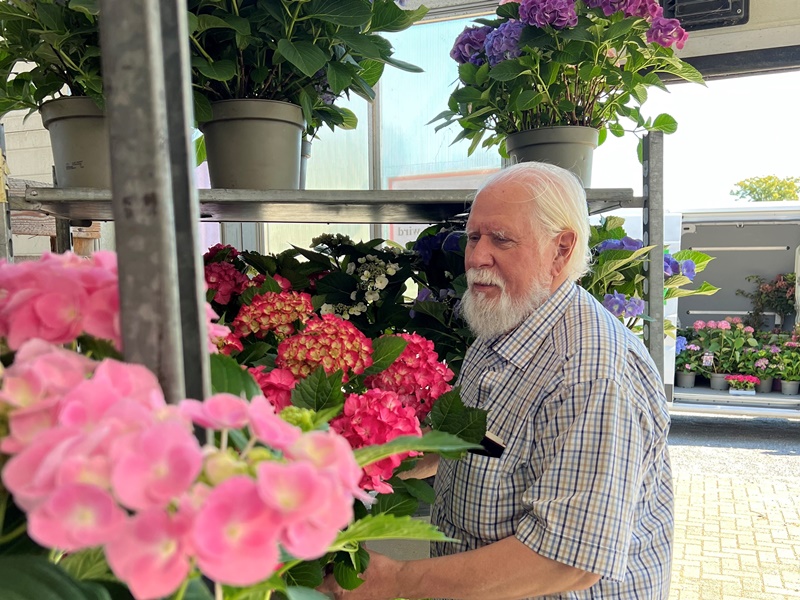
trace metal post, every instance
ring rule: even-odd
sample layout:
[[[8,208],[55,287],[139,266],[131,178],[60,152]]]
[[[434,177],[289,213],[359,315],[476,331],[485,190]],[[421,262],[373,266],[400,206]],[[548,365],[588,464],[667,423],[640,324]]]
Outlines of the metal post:
[[[191,134],[193,112],[187,39],[188,31],[185,6],[183,0],[161,0],[161,25],[165,75],[167,111],[172,190],[175,219],[175,240],[177,251],[178,279],[186,395],[191,398],[202,399],[210,395],[210,365],[208,357],[203,264],[200,252],[199,227],[200,212],[198,196],[194,181],[194,146]]]
[[[72,238],[70,224],[70,220],[65,218],[55,217],[55,224],[56,233],[55,240],[55,252],[61,254],[72,250]]]
[[[664,234],[663,162],[663,132],[650,132],[643,141],[643,195],[644,199],[643,218],[643,244],[656,246],[649,252],[649,261],[644,263],[645,280],[644,285],[646,307],[645,312],[653,320],[644,322],[643,329],[644,341],[654,361],[663,380],[664,374],[664,321],[665,317],[664,302],[664,273],[663,268]]]
[[[168,149],[164,61],[159,0],[101,0],[101,37],[107,113],[111,148],[112,208],[117,232],[123,348],[127,360],[145,365],[157,375],[168,401],[174,403],[185,397],[183,351],[178,284],[170,158]],[[169,108],[183,113],[183,104]]]
[[[11,262],[13,259],[13,251],[10,210],[8,200],[7,169],[5,159],[5,153],[6,151],[4,125],[0,124],[0,260],[5,260]]]

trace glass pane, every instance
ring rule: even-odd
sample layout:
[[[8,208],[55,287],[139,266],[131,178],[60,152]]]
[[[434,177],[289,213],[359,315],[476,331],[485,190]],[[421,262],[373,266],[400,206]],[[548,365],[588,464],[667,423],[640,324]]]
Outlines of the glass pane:
[[[312,142],[311,157],[307,164],[306,189],[369,189],[368,109],[366,101],[358,97],[353,97],[350,101],[340,104],[355,112],[359,122],[356,129],[347,131],[339,129],[332,131],[326,128],[320,129],[317,138]],[[370,239],[369,225],[357,224],[352,225],[330,224],[301,224],[269,223],[264,225],[264,238],[266,251],[270,253],[278,253],[294,245],[305,248],[309,247],[312,238],[324,233],[338,233],[347,234],[356,241]]]
[[[457,36],[472,19],[459,19],[418,25],[390,37],[397,57],[423,68],[424,73],[408,73],[388,66],[381,80],[379,92],[381,131],[382,188],[387,189],[443,189],[476,187],[485,176],[500,167],[500,158],[496,148],[486,150],[479,148],[468,158],[469,141],[463,141],[451,146],[452,141],[461,129],[457,126],[435,132],[435,124],[428,124],[436,115],[447,108],[448,99],[457,78],[457,64],[448,56]],[[404,243],[415,238],[425,225],[384,225],[382,236]]]

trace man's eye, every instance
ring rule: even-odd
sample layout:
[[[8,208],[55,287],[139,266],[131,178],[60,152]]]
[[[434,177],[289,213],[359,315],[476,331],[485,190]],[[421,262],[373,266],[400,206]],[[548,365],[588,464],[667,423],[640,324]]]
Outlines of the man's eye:
[[[473,242],[477,242],[480,238],[480,234],[468,234],[468,241]]]

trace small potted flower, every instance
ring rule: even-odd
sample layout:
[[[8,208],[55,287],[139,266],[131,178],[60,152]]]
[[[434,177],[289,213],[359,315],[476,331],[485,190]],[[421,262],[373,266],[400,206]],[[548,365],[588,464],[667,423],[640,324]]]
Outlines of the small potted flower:
[[[700,362],[702,354],[701,348],[697,344],[689,342],[684,336],[677,336],[675,347],[676,352],[675,365],[675,386],[685,388],[693,388],[695,385],[696,374],[700,368]]]
[[[754,376],[739,374],[726,376],[725,379],[730,386],[729,391],[730,395],[755,395],[755,386],[760,383],[759,378]]]
[[[725,379],[725,375],[741,373],[746,348],[754,348],[758,346],[758,342],[754,336],[754,328],[744,325],[740,317],[727,317],[723,320],[703,322],[698,320],[693,326],[698,344],[704,350],[700,361],[704,371],[710,379],[710,388],[717,390],[725,390],[728,386]]]
[[[774,378],[781,375],[783,367],[782,363],[777,355],[780,353],[780,347],[773,345],[766,345],[759,349],[752,349],[752,352],[745,352],[744,359],[743,373],[756,376],[760,379],[760,383],[756,385],[756,389],[757,393],[768,393],[772,391]]]
[[[783,367],[781,377],[781,392],[786,395],[796,395],[800,390],[800,344],[796,341],[788,341],[784,343],[780,353],[780,357]]]
[[[286,0],[188,0],[195,115],[204,136],[212,187],[259,189],[297,189],[300,184],[302,138],[311,141],[322,125],[351,129],[358,124],[354,113],[336,103],[353,93],[371,101],[376,96],[373,89],[387,64],[404,70],[421,71],[418,67],[396,59],[391,43],[379,33],[404,31],[427,13],[426,7],[404,10],[392,0],[342,0],[317,2]]]
[[[501,155],[520,160],[547,160],[576,171],[586,187],[590,185],[592,151],[610,132],[619,138],[628,130],[635,133],[657,130],[672,134],[678,127],[674,119],[664,113],[651,120],[639,111],[647,96],[647,87],[666,89],[658,75],[665,74],[702,84],[701,73],[675,56],[671,46],[682,48],[688,36],[677,19],[666,18],[657,0],[560,0],[501,0],[494,18],[478,20],[458,35],[450,55],[458,64],[458,85],[451,95],[447,109],[433,119],[443,121],[439,129],[457,122],[462,128],[455,141],[470,139],[469,154],[481,144],[484,148],[499,144]],[[540,149],[539,144],[555,144],[569,143],[577,150],[572,156],[552,148]]]
[[[99,43],[98,2],[73,0],[37,0],[27,1],[3,2],[0,22],[0,117],[11,110],[26,110],[40,113],[44,127],[49,130],[54,158],[56,184],[60,187],[110,187],[110,171],[107,129],[103,111],[103,86]]]

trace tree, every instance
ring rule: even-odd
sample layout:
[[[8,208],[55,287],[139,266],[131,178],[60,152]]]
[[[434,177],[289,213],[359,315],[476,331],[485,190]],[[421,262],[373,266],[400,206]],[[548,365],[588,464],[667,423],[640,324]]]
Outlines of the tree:
[[[768,202],[773,201],[796,200],[800,199],[800,178],[796,177],[779,178],[773,175],[762,177],[752,177],[736,183],[730,194],[740,199],[755,202]]]

